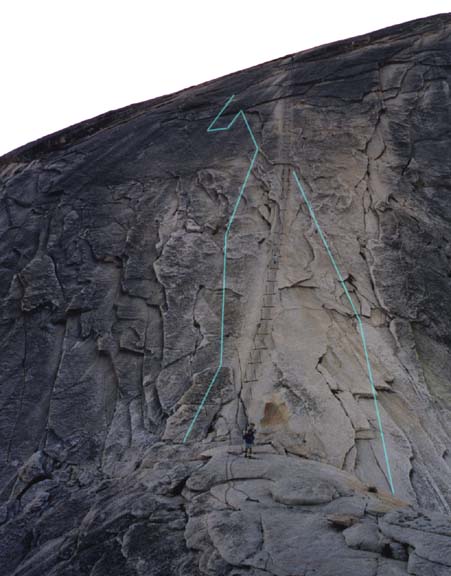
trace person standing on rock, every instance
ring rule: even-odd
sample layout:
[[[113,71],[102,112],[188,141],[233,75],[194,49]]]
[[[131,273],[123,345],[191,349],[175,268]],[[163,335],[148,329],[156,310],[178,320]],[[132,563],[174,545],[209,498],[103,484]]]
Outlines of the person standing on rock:
[[[252,423],[250,423],[245,431],[243,435],[244,443],[245,441],[245,457],[252,458],[252,451],[255,440],[255,425]]]

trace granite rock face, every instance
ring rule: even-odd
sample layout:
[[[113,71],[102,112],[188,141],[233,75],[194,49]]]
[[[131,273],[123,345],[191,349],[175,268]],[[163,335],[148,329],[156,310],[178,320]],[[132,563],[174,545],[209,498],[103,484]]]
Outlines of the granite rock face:
[[[451,15],[440,15],[286,57],[168,96],[103,115],[0,157],[0,292],[0,403],[0,563],[4,576],[226,575],[233,576],[440,575],[451,574],[451,201]],[[242,109],[260,149],[228,236],[223,366],[186,444],[181,441],[219,364],[224,236],[255,148],[241,115],[230,130],[211,133],[206,130],[232,93],[236,96],[217,123],[224,127]],[[380,432],[356,319],[292,175],[298,173],[363,323],[395,491],[391,496]],[[239,454],[242,431],[250,420],[258,426],[256,457],[248,461]]]

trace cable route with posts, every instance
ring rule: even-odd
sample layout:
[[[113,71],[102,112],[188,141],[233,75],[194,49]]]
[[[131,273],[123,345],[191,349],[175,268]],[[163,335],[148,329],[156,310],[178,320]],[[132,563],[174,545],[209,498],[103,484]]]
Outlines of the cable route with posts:
[[[183,444],[187,441],[214,385],[223,366],[224,346],[224,330],[225,304],[227,281],[227,251],[229,234],[249,178],[259,152],[259,147],[245,114],[241,108],[226,127],[214,127],[234,98],[233,94],[227,101],[207,129],[209,133],[229,130],[241,116],[248,131],[255,148],[252,158],[233,208],[224,236],[222,286],[219,362],[213,377],[210,382],[183,438]],[[367,368],[367,373],[374,402],[376,417],[380,434],[386,467],[387,477],[391,492],[395,493],[388,453],[382,423],[372,369],[369,357],[366,339],[362,320],[355,306],[340,270],[330,248],[329,244],[318,221],[313,207],[306,194],[296,170],[292,170],[292,174],[302,199],[305,203],[348,301],[357,322]],[[261,316],[250,357],[245,372],[245,381],[250,382],[257,381],[257,367],[262,361],[261,352],[267,348],[265,338],[269,334],[272,317],[271,310],[274,306],[273,299],[275,292],[276,277],[279,266],[280,250],[280,237],[283,233],[283,219],[281,219],[280,228],[277,232],[279,236],[273,246],[271,257],[272,265],[269,266]],[[285,166],[282,177],[282,198],[284,206],[289,186],[288,167]]]

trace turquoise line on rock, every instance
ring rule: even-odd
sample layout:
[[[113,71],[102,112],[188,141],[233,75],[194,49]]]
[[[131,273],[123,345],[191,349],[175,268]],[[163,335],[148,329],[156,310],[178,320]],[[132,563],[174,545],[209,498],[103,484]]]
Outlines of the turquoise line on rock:
[[[255,151],[242,184],[230,218],[227,225],[224,238],[223,261],[222,290],[221,317],[220,342],[219,364],[213,377],[200,403],[183,439],[183,444],[187,441],[216,380],[223,365],[224,347],[224,329],[225,307],[225,299],[227,272],[227,255],[228,239],[231,227],[243,195],[251,172],[258,154],[259,148],[245,114],[242,110],[237,113],[226,127],[213,128],[214,125],[228,107],[235,95],[232,95],[227,101],[207,129],[209,133],[229,130],[241,115],[255,147]]]
[[[361,338],[367,367],[367,371],[373,397],[375,409],[385,460],[388,479],[392,494],[395,493],[387,450],[377,398],[377,393],[374,382],[373,373],[368,353],[366,340],[362,320],[353,302],[347,287],[330,248],[326,238],[319,224],[312,206],[306,194],[298,176],[295,170],[293,170],[293,175],[301,195],[306,204],[312,219],[323,243],[347,298],[350,304],[358,323]]]

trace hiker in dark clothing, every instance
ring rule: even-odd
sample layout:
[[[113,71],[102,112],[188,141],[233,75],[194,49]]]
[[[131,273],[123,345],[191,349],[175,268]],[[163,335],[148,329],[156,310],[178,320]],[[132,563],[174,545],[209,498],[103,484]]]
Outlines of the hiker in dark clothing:
[[[244,432],[243,437],[245,444],[245,457],[252,458],[252,452],[253,446],[255,439],[255,425],[251,423]]]

